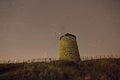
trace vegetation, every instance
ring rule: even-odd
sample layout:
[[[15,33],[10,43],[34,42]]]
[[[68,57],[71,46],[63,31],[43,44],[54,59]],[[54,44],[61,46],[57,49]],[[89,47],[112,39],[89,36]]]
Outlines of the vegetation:
[[[96,59],[84,61],[78,62],[60,61],[42,62],[24,63],[18,63],[0,64],[0,80],[120,80],[120,59],[110,58],[108,59]]]

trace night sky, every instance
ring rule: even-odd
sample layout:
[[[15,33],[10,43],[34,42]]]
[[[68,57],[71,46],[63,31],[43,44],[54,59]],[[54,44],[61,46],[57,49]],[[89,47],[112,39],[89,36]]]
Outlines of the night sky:
[[[79,49],[80,55],[83,56],[89,56],[110,55],[116,55],[120,56],[120,1],[118,0],[0,0],[0,59],[24,59],[49,57],[54,58],[52,57],[58,58],[59,56],[59,37],[63,34],[67,33],[71,33],[77,36],[77,41]]]

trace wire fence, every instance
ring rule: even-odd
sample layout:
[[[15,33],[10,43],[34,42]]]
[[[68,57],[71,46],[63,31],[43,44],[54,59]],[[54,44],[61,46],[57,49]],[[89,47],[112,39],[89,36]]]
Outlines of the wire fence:
[[[35,59],[30,59],[16,60],[17,59],[9,60],[1,60],[0,58],[0,63],[25,63],[38,62],[47,62],[59,60],[59,58],[33,58]],[[88,60],[99,59],[103,59],[106,58],[104,59],[116,58],[120,58],[120,55],[105,55],[101,56],[82,56],[79,58],[83,61]]]
[[[102,59],[106,58],[104,59],[116,58],[120,58],[120,55],[102,55],[100,56],[81,56],[81,60],[84,60],[82,61],[87,60],[98,59]]]

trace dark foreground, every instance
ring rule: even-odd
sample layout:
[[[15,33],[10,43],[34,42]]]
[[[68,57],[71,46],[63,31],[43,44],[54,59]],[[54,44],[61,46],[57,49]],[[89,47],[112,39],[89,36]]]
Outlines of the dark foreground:
[[[6,64],[0,64],[0,80],[120,80],[120,58],[118,59],[110,58],[108,59],[97,59],[78,62],[59,61],[43,62],[26,63]]]

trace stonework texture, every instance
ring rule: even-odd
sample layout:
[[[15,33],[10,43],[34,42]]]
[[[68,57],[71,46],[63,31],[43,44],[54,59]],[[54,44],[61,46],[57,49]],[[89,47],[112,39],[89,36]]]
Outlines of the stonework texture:
[[[59,59],[62,60],[76,61],[79,61],[80,59],[79,52],[76,40],[76,37],[70,34],[69,35],[67,34],[66,36],[66,34],[60,38],[60,55]]]

